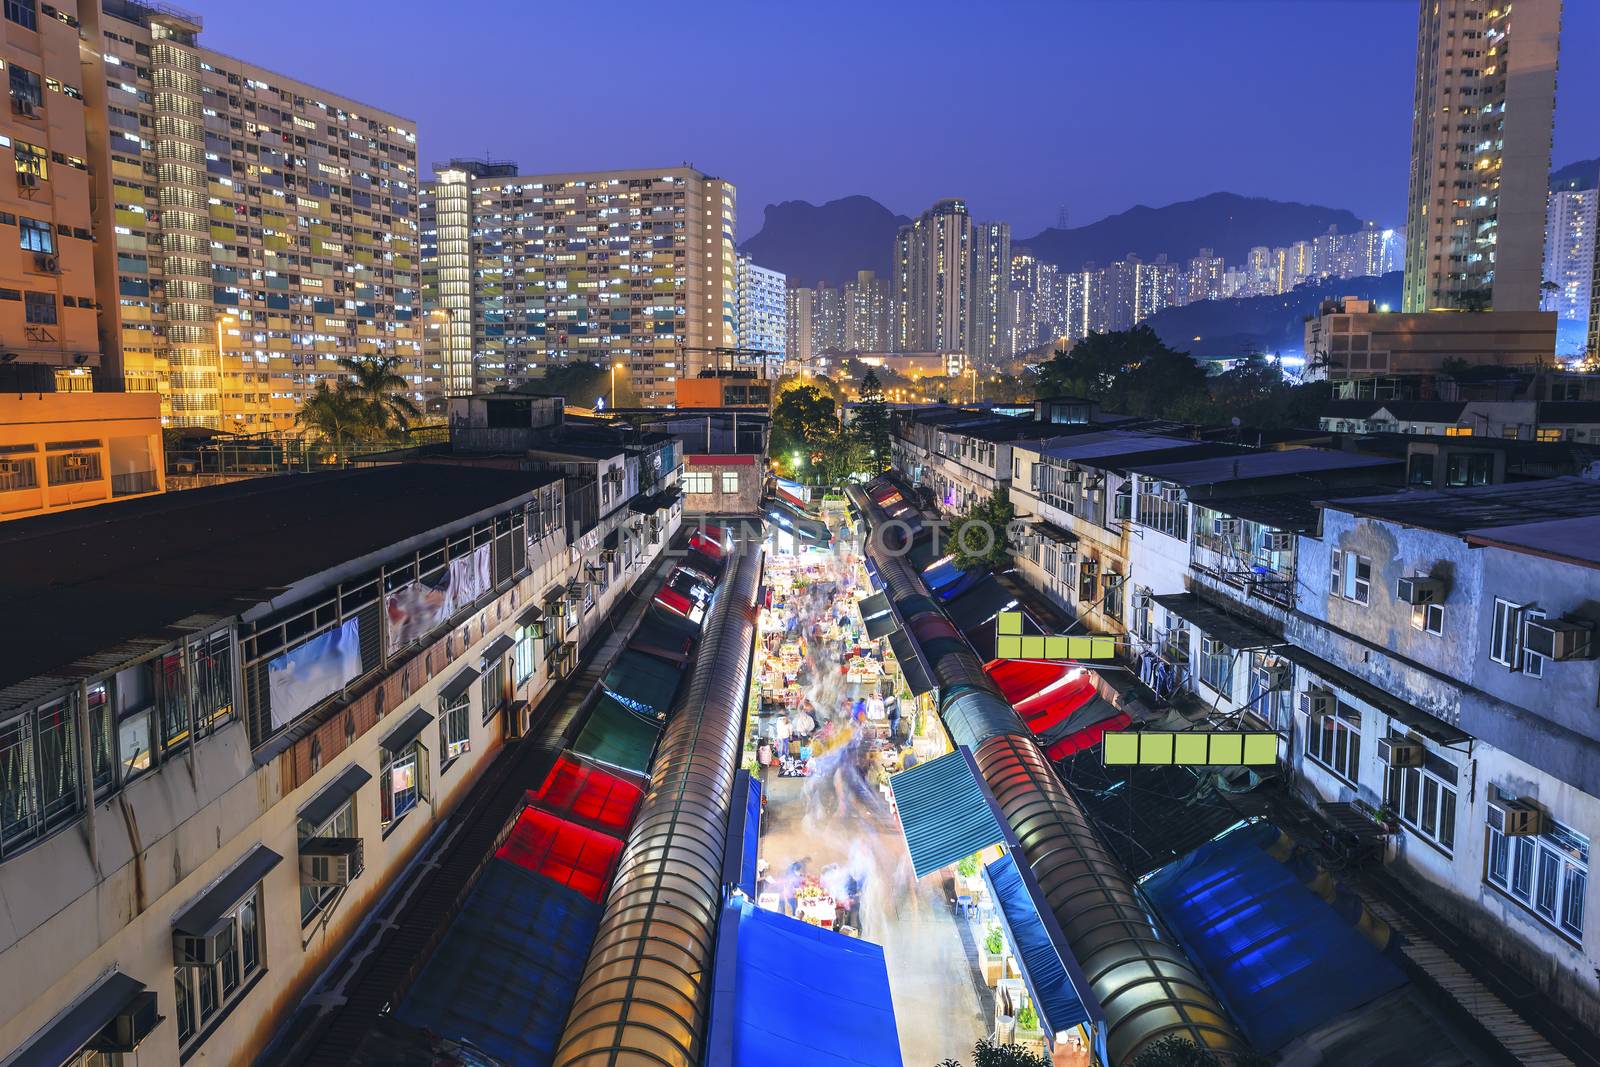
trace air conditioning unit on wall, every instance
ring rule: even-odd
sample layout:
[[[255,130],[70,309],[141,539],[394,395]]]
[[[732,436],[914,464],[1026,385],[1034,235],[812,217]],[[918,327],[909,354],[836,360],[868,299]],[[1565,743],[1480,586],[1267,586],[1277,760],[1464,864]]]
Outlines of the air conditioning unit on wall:
[[[1525,624],[1524,643],[1527,650],[1551,660],[1559,661],[1590,658],[1594,653],[1593,624],[1587,621],[1567,618],[1529,618]]]
[[[1321,718],[1333,714],[1337,706],[1337,699],[1331,691],[1317,687],[1311,687],[1299,695],[1298,705],[1300,712],[1311,718]]]
[[[1445,594],[1444,584],[1442,580],[1426,576],[1399,577],[1396,582],[1396,597],[1400,602],[1415,606],[1441,602]]]
[[[1497,798],[1489,800],[1488,817],[1489,825],[1507,836],[1537,836],[1543,832],[1543,812],[1536,806],[1525,801]]]
[[[1379,762],[1390,767],[1419,767],[1423,765],[1425,757],[1425,751],[1422,745],[1408,738],[1390,737],[1380,737],[1377,744],[1377,751]]]

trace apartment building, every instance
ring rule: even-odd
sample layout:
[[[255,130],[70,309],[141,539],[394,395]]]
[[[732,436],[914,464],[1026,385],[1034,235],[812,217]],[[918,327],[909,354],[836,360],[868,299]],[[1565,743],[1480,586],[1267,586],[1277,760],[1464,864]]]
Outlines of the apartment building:
[[[547,457],[506,467],[490,456],[393,456],[382,469],[250,481],[99,508],[92,523],[64,514],[7,524],[0,535],[14,607],[66,613],[75,624],[41,625],[8,647],[0,692],[0,892],[13,919],[0,946],[0,1054],[10,1062],[91,1062],[136,1050],[145,1062],[248,1063],[507,741],[527,731],[529,708],[575,665],[579,649],[604,632],[611,609],[659,554],[679,522],[677,445],[659,438],[601,448],[602,430],[545,428],[536,437]],[[551,405],[518,408],[530,423]],[[71,571],[73,595],[63,600],[62,576]]]
[[[968,351],[972,340],[975,309],[973,297],[974,255],[974,225],[963,199],[943,199],[896,232],[895,259],[897,266],[895,298],[904,311],[898,348],[903,351]]]
[[[14,166],[0,187],[0,347],[15,361],[49,366],[64,372],[102,367],[113,380],[121,373],[116,344],[117,294],[111,275],[98,269],[113,245],[105,216],[111,193],[105,138],[99,131],[105,76],[97,54],[81,48],[81,36],[99,40],[100,9],[96,3],[67,1],[43,10],[33,2],[6,5],[0,24],[0,59],[4,60],[11,104],[0,116],[0,147],[10,152]]]
[[[1546,210],[1562,0],[1541,0],[1504,4],[1489,0],[1427,0],[1420,2],[1405,259],[1404,310],[1492,308],[1497,311],[1530,312],[1540,308]]]
[[[1589,541],[1600,505],[1600,483],[1581,477],[1508,479],[1515,449],[1569,447],[1509,442],[1406,441],[1403,450],[1256,449],[1089,424],[1051,440],[1014,441],[1008,491],[1022,525],[1012,577],[1050,601],[1083,632],[1114,635],[1120,662],[1139,682],[1100,688],[1138,726],[1266,729],[1279,734],[1280,775],[1310,805],[1347,805],[1384,825],[1382,861],[1406,888],[1456,922],[1590,1027],[1600,1018],[1599,943],[1590,917],[1599,902],[1588,877],[1590,837],[1600,799],[1594,768],[1600,735],[1592,720],[1597,684],[1593,604],[1600,592],[1600,564]]]
[[[1002,222],[979,222],[973,226],[973,274],[972,297],[974,304],[971,339],[967,352],[982,366],[991,367],[1011,356],[1011,284],[1012,262],[1010,226]]]
[[[94,36],[103,55],[89,101],[104,106],[107,201],[97,219],[102,272],[113,281],[118,324],[115,339],[129,390],[159,393],[167,423],[254,432],[292,429],[299,406],[318,380],[340,373],[338,358],[391,358],[421,396],[416,141],[415,122],[207,48],[201,41],[201,19],[164,6],[105,0]]]
[[[1595,229],[1600,198],[1597,176],[1591,176],[1585,181],[1573,180],[1550,190],[1546,221],[1546,237],[1543,279],[1546,286],[1554,287],[1543,292],[1541,309],[1556,312],[1561,320],[1587,322],[1595,260]]]
[[[755,370],[764,377],[777,378],[783,371],[787,339],[786,275],[754,263],[750,256],[740,254],[737,258],[737,324],[738,368]]]
[[[888,283],[869,270],[858,271],[855,280],[845,284],[842,291],[845,307],[845,350],[853,352],[890,352],[893,330],[893,300]]]
[[[1453,363],[1475,367],[1526,368],[1553,364],[1556,340],[1556,313],[1536,310],[1488,313],[1384,312],[1370,301],[1348,297],[1324,302],[1306,322],[1304,331],[1308,378],[1333,381],[1339,396],[1373,395],[1374,388],[1393,388],[1394,381],[1410,376],[1437,374]]]
[[[458,159],[436,166],[433,180],[426,184],[420,209],[424,258],[423,306],[434,329],[443,396],[458,396],[502,385],[515,386],[540,379],[546,367],[585,362],[617,367],[630,376],[634,392],[647,406],[670,405],[675,378],[711,364],[705,353],[738,345],[738,266],[735,248],[735,191],[732,184],[689,167],[620,170],[558,175],[520,175],[515,165]]]

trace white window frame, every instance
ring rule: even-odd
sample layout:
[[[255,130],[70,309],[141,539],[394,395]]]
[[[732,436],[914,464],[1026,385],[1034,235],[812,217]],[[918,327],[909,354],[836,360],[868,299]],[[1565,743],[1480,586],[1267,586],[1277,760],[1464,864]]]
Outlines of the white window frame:
[[[1388,792],[1387,805],[1413,834],[1426,840],[1447,854],[1454,855],[1457,823],[1461,810],[1458,787],[1425,767],[1394,767],[1389,770],[1386,788]],[[1431,821],[1428,816],[1430,790],[1433,798]]]
[[[724,495],[736,495],[739,491],[739,475],[737,471],[723,471],[721,474],[721,490]]]
[[[1361,725],[1361,713],[1339,702],[1334,713],[1321,718],[1332,723],[1331,729],[1324,731],[1317,717],[1308,719],[1305,735],[1304,751],[1307,758],[1349,784],[1354,785],[1359,782]],[[1340,756],[1339,743],[1342,736],[1344,740],[1344,754]]]
[[[682,491],[686,494],[710,494],[714,492],[714,480],[710,471],[691,471],[685,470],[682,475]]]
[[[302,819],[297,821],[298,845],[312,838],[321,837],[355,838],[360,836],[356,816],[356,797],[353,793],[331,816],[320,825],[313,827]],[[301,923],[303,927],[313,920],[316,916],[341,889],[333,886],[306,886],[301,884],[300,891]]]
[[[1413,606],[1411,624],[1414,629],[1435,636],[1442,636],[1444,631],[1444,605],[1435,603],[1427,603]]]
[[[1584,895],[1587,890],[1589,838],[1552,819],[1548,830],[1537,836],[1508,837],[1492,824],[1497,814],[1490,808],[1485,825],[1486,838],[1484,880],[1492,889],[1518,903],[1522,908],[1567,938],[1582,942]],[[1547,875],[1552,879],[1548,885],[1549,911],[1544,908]],[[1521,886],[1522,874],[1525,861],[1526,880]]]
[[[1330,592],[1342,599],[1365,606],[1369,605],[1373,563],[1372,559],[1353,551],[1333,548],[1330,560]],[[1365,569],[1365,577],[1361,576]]]
[[[380,769],[380,814],[384,808],[388,808],[388,818],[380,823],[385,834],[418,806],[430,800],[429,754],[426,746],[419,737],[397,752],[391,752],[386,749],[381,750]],[[395,766],[413,760],[414,772],[412,790],[416,795],[415,800],[403,811],[396,812],[393,774]]]
[[[227,912],[233,941],[233,960],[236,971],[231,989],[227,987],[222,962],[204,966],[174,963],[175,1001],[175,1019],[181,1050],[197,1048],[210,1034],[214,1024],[230,1006],[250,991],[257,976],[266,970],[262,885],[258,883]],[[243,922],[244,913],[252,904],[254,919],[254,960],[247,962]],[[202,978],[210,976],[212,999],[209,1008],[203,1008],[200,998]],[[189,1019],[186,1033],[183,1017],[185,994]]]
[[[441,701],[439,718],[441,773],[450,768],[459,757],[471,752],[470,720],[471,694],[472,686],[468,686],[455,700],[446,705]]]

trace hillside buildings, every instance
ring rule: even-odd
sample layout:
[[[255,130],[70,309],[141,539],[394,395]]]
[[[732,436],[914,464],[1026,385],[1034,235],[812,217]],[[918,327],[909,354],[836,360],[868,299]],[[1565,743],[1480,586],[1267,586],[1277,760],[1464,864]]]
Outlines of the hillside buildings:
[[[731,183],[688,167],[607,171],[556,175],[521,175],[515,165],[458,159],[439,166],[424,192],[421,214],[426,249],[423,298],[447,396],[537,380],[546,368],[580,361],[620,367],[643,404],[670,404],[673,379],[706,364],[705,352],[738,344],[738,264],[734,249],[735,191]]]
[[[1539,309],[1561,9],[1561,0],[1533,0],[1512,5],[1485,0],[1443,0],[1420,5],[1403,309],[1409,312],[1469,308],[1524,312]]]

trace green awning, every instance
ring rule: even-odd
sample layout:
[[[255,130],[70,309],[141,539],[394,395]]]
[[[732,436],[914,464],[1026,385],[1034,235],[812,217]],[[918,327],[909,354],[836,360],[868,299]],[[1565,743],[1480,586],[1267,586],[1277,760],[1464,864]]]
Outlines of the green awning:
[[[682,670],[643,652],[625,649],[603,679],[605,689],[648,720],[664,722],[683,674]]]
[[[596,703],[583,730],[572,746],[572,751],[609,765],[641,774],[647,774],[660,729],[626,707],[609,694],[602,694]]]
[[[999,809],[965,746],[951,753],[900,772],[890,777],[890,785],[916,876],[921,878],[996,844],[1010,843],[1010,835]]]

